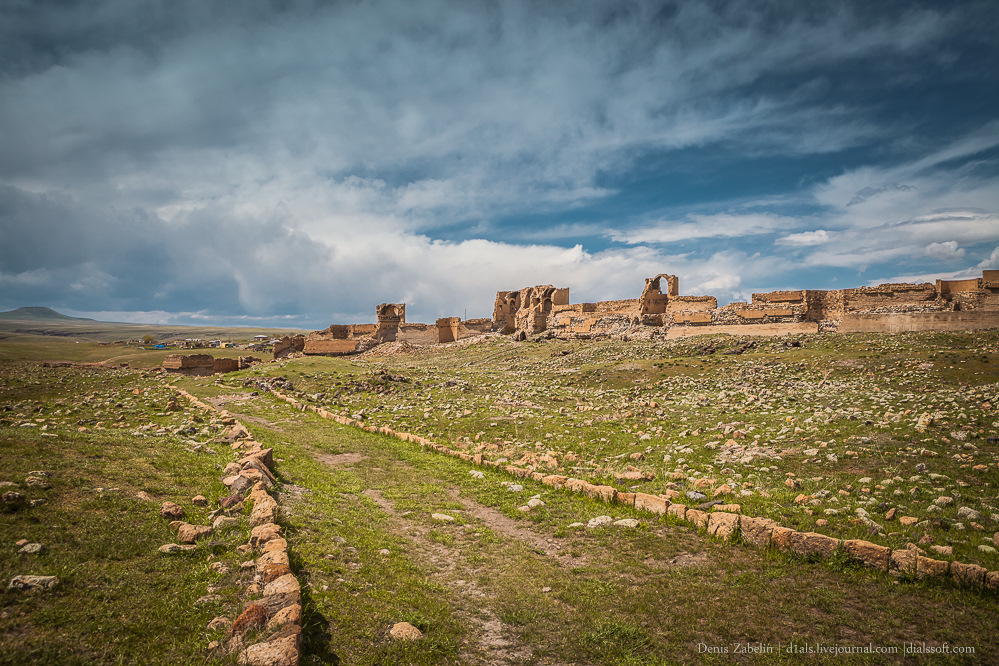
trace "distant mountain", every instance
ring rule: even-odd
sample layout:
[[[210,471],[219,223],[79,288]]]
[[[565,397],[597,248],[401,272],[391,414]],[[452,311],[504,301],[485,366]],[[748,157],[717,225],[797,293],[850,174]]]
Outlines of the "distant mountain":
[[[68,322],[92,322],[96,320],[88,318],[78,318],[65,315],[46,307],[22,307],[17,309],[0,313],[0,320],[9,320],[51,322],[55,321]]]

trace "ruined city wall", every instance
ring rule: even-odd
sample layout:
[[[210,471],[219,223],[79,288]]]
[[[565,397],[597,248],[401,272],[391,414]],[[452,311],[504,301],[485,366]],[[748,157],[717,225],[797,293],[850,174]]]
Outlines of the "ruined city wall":
[[[311,338],[306,340],[303,350],[303,354],[308,355],[337,356],[357,353],[359,344],[357,340],[327,339],[313,339]]]
[[[218,358],[214,358],[213,363],[213,373],[220,373],[233,372],[239,370],[239,359],[220,357]]]
[[[305,336],[301,335],[294,336],[285,336],[273,344],[273,359],[279,359],[288,356],[294,353],[302,352],[305,344]]]
[[[886,284],[873,287],[865,287],[843,290],[846,313],[876,310],[888,311],[892,309],[921,310],[941,310],[946,308],[945,304],[937,299],[937,291],[936,286],[930,283],[918,284]]]
[[[492,323],[490,319],[486,318],[478,318],[462,321],[459,328],[459,339],[481,335],[488,333],[492,330]]]
[[[673,339],[697,335],[718,334],[727,334],[739,336],[775,336],[779,335],[817,333],[819,325],[815,322],[794,322],[790,323],[756,324],[716,325],[686,326],[681,325],[673,326],[667,331],[666,339]]]
[[[847,313],[839,324],[838,332],[843,333],[865,332],[894,333],[912,331],[936,331],[977,330],[999,326],[999,312],[969,311],[951,312],[891,313]]]
[[[427,345],[436,344],[438,340],[438,329],[436,325],[432,325],[420,323],[400,323],[394,340],[415,345]]]

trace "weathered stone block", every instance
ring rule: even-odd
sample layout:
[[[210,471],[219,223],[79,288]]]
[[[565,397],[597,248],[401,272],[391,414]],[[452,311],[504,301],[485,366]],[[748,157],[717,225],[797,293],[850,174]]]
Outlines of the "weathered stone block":
[[[249,541],[249,544],[254,547],[259,547],[270,541],[281,537],[282,529],[280,526],[271,522],[258,525],[253,527]]]
[[[791,544],[791,536],[796,533],[793,529],[780,526],[775,526],[771,533],[771,543],[779,549],[783,551],[790,550]]]
[[[618,491],[615,497],[615,501],[620,504],[628,506],[634,506],[636,497],[636,493],[625,493]]]
[[[765,548],[771,543],[771,535],[777,523],[771,519],[765,518],[758,518],[743,516],[740,521],[740,529],[742,541],[750,544],[758,548]]]
[[[686,520],[687,506],[680,504],[671,504],[667,507],[667,511],[669,515],[676,518],[680,520]]]
[[[709,514],[703,511],[692,509],[687,509],[685,520],[699,529],[706,529],[708,525],[708,520]]]
[[[560,489],[564,487],[567,481],[567,477],[556,475],[547,475],[542,479],[542,483],[550,486],[556,489]]]
[[[708,534],[726,540],[732,539],[739,529],[739,515],[737,514],[722,512],[713,512],[709,514],[707,529]]]
[[[953,580],[959,584],[971,587],[982,587],[985,582],[985,577],[988,572],[985,568],[974,564],[966,564],[958,562],[952,562],[950,568],[950,573]]]
[[[248,647],[239,654],[237,662],[240,666],[297,666],[299,662],[299,654],[300,634],[296,636],[290,636],[253,645]]]
[[[867,541],[855,539],[844,541],[842,545],[844,551],[848,553],[851,557],[863,563],[864,565],[880,571],[888,571],[891,550],[887,547],[878,545]]]
[[[947,576],[950,562],[946,561],[937,560],[919,555],[917,554],[917,565],[916,569],[917,577],[921,578],[942,578]]]
[[[265,585],[263,592],[264,596],[281,595],[300,592],[300,585],[297,579],[294,575],[289,573],[276,579]]]
[[[663,498],[639,492],[634,494],[634,508],[662,515],[667,513],[667,509],[671,504]]]
[[[830,557],[839,545],[839,540],[822,534],[811,532],[802,533],[800,532],[795,532],[789,536],[790,549],[798,554],[806,556],[814,554],[826,558]]]
[[[889,573],[897,577],[916,575],[916,564],[917,552],[906,549],[892,550],[889,561]]]

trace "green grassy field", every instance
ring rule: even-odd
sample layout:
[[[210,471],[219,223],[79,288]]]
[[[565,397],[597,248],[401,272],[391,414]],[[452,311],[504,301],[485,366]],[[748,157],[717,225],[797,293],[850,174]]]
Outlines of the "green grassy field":
[[[238,612],[248,580],[239,576],[239,532],[182,556],[162,556],[155,549],[173,537],[156,510],[168,498],[203,520],[191,496],[220,497],[219,473],[231,455],[209,413],[165,410],[173,384],[230,410],[278,457],[279,494],[294,570],[303,586],[304,664],[997,663],[995,594],[938,581],[898,579],[858,567],[842,557],[821,561],[719,541],[671,519],[605,504],[302,413],[271,395],[267,387],[290,382],[299,399],[376,424],[419,434],[489,458],[649,493],[678,493],[685,503],[736,502],[744,514],[770,517],[790,527],[900,547],[911,544],[939,560],[955,559],[999,570],[992,536],[999,528],[996,501],[999,332],[829,336],[759,339],[753,347],[724,336],[668,342],[487,342],[339,359],[297,358],[212,378],[166,378],[145,370],[44,367],[36,361],[60,358],[61,347],[40,344],[35,359],[0,362],[0,480],[25,493],[29,471],[49,470],[51,489],[30,491],[48,503],[0,514],[3,582],[22,573],[57,574],[63,583],[50,593],[0,595],[0,663],[189,663],[205,660],[211,618]],[[422,641],[396,642],[386,636],[390,625],[406,620],[425,632]],[[639,520],[638,528],[584,526],[601,515]],[[973,649],[974,653],[905,654],[909,645]],[[41,556],[18,555],[15,542],[23,537],[49,547]],[[114,349],[80,342],[94,361]],[[871,644],[880,654],[842,654]],[[202,606],[193,602],[210,592],[221,598]],[[232,570],[223,576],[209,567],[219,560]],[[135,498],[140,490],[157,498],[153,504]]]

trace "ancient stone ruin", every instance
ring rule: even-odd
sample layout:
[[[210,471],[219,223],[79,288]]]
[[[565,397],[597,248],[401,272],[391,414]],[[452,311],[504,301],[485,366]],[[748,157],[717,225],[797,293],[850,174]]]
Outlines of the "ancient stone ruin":
[[[635,332],[652,327],[670,338],[709,333],[729,333],[745,335],[778,335],[787,333],[846,332],[884,332],[976,329],[999,326],[999,271],[984,271],[982,278],[917,284],[901,283],[837,290],[794,290],[752,294],[751,302],[734,302],[719,308],[715,296],[680,296],[677,276],[661,274],[647,280],[640,298],[592,303],[569,304],[568,290],[546,285],[496,293],[492,330],[526,337],[547,331],[551,337],[580,338]]]
[[[205,376],[220,373],[232,372],[237,370],[244,369],[254,362],[259,360],[252,357],[240,357],[236,359],[224,357],[216,358],[209,354],[198,354],[188,355],[173,354],[165,356],[161,368],[167,372],[193,376]]]
[[[462,321],[459,317],[440,318],[433,324],[406,322],[405,304],[384,303],[376,307],[377,324],[330,325],[327,329],[312,332],[304,341],[303,354],[308,355],[339,356],[362,352],[376,345],[388,342],[401,342],[417,345],[428,345],[453,342],[477,335],[488,333],[492,330],[491,320],[485,318]]]
[[[739,335],[775,335],[826,332],[878,332],[968,330],[999,326],[999,271],[988,270],[979,278],[916,284],[900,283],[836,290],[788,290],[753,294],[750,302],[735,302],[719,307],[716,296],[681,295],[678,276],[662,274],[647,279],[639,298],[571,304],[568,288],[543,285],[496,293],[492,319],[438,318],[435,324],[407,323],[405,303],[383,303],[376,307],[376,324],[333,325],[302,338],[285,338],[275,346],[275,358],[299,351],[307,355],[337,356],[359,353],[385,342],[401,342],[416,345],[445,344],[488,333],[499,333],[523,339],[541,334],[554,338],[579,339],[610,336],[661,335],[670,338],[713,333],[729,333]]]

